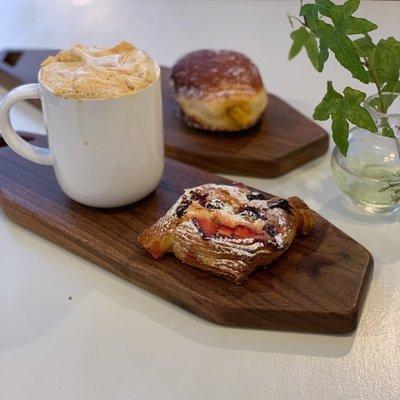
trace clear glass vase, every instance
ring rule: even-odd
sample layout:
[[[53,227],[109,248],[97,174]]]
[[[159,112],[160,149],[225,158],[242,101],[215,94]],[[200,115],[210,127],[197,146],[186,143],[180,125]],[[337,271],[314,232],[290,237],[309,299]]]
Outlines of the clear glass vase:
[[[370,213],[390,213],[400,210],[400,113],[394,113],[384,114],[377,111],[371,104],[376,101],[377,95],[365,99],[364,107],[368,110],[378,126],[378,133],[372,133],[358,127],[351,128],[349,136],[349,146],[347,157],[343,156],[336,146],[333,152],[331,162],[334,179],[341,190],[349,199],[364,211]],[[383,129],[389,125],[396,135],[396,139],[382,136]],[[400,109],[398,97],[389,110]]]

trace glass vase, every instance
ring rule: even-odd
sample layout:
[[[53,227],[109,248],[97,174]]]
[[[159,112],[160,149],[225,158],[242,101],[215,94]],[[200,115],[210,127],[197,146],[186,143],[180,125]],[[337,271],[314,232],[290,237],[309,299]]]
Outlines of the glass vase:
[[[378,133],[373,133],[358,127],[353,127],[349,134],[349,145],[347,156],[342,155],[337,147],[334,148],[331,161],[333,176],[338,186],[350,201],[367,213],[391,213],[400,210],[400,113],[392,113],[384,114],[379,112],[372,106],[377,100],[377,94],[365,99],[364,106],[373,118],[378,128]],[[383,137],[384,128],[390,126],[397,138]],[[400,110],[398,97],[389,110],[396,107]]]

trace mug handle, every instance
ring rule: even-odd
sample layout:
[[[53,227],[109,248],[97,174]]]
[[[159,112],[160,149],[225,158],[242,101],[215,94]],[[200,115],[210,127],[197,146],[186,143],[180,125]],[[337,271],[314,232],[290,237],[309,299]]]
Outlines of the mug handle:
[[[33,162],[44,165],[53,165],[53,152],[48,148],[42,148],[30,144],[19,136],[12,126],[10,119],[10,111],[13,105],[22,100],[35,99],[40,99],[40,89],[38,84],[34,83],[35,84],[28,84],[15,88],[6,95],[0,106],[0,131],[6,143],[19,155]]]

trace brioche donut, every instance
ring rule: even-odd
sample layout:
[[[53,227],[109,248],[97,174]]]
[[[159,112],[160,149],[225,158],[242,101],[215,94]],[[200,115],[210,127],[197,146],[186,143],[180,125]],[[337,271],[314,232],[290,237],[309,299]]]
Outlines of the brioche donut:
[[[265,109],[268,101],[268,97],[258,70],[251,60],[242,54],[237,52],[225,50],[216,51],[212,50],[200,50],[189,53],[182,58],[173,66],[171,78],[174,88],[176,99],[182,108],[185,120],[187,124],[194,127],[217,132],[233,132],[249,128],[255,124]]]

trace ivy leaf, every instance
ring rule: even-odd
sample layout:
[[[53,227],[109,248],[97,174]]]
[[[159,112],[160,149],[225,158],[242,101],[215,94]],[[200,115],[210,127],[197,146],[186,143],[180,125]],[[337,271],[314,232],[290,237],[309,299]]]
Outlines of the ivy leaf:
[[[384,105],[384,109],[386,113],[390,107],[396,99],[400,94],[400,81],[396,81],[398,82],[389,82],[384,85],[382,89],[383,95],[382,93],[382,98]]]
[[[300,16],[303,16],[307,24],[312,28],[313,24],[318,21],[318,14],[326,16],[330,16],[331,9],[334,5],[333,1],[327,0],[316,0],[314,4],[306,4],[301,7],[300,12]]]
[[[332,110],[336,109],[340,104],[342,100],[342,96],[334,90],[333,86],[332,81],[327,81],[327,92],[324,97],[322,101],[318,104],[314,112],[313,117],[314,119],[324,121],[322,120],[327,120],[331,116]]]
[[[315,110],[313,118],[317,120],[323,120],[332,119],[332,131],[334,140],[342,154],[347,155],[348,145],[349,122],[360,127],[372,132],[377,132],[377,128],[372,118],[366,109],[360,105],[364,100],[366,96],[364,93],[346,86],[343,95],[334,90],[331,80],[327,84],[327,92],[322,100]]]
[[[376,46],[373,42],[371,38],[368,34],[364,34],[364,36],[353,41],[353,43],[359,56],[365,59],[370,61],[374,50]],[[374,82],[373,76],[372,75],[369,69],[368,70],[367,74],[368,72],[369,80],[370,82]]]
[[[400,64],[400,44],[397,40],[392,37],[380,40],[376,46],[372,54],[372,59],[373,65],[380,81],[383,82],[396,82],[399,80]]]
[[[364,83],[369,83],[369,74],[364,68],[356,49],[351,40],[345,35],[344,31],[330,24],[328,24],[321,20],[318,20],[315,25],[315,29],[320,39],[320,46],[324,51],[328,48],[332,50],[340,64],[353,74],[352,76]]]
[[[375,109],[375,110],[380,111],[381,106],[380,101],[380,99],[378,95],[377,97],[373,98],[369,103],[369,105]]]
[[[301,7],[300,12],[300,16],[303,16],[307,25],[311,27],[318,19],[318,9],[317,5],[313,4],[306,4]]]
[[[292,33],[293,44],[290,51],[289,58],[294,58],[304,47],[313,65],[318,71],[322,71],[331,51],[339,63],[351,73],[353,77],[364,83],[374,82],[380,94],[368,104],[382,112],[386,112],[396,98],[400,96],[400,42],[392,37],[382,40],[375,44],[368,33],[378,28],[376,24],[364,18],[360,18],[353,15],[358,9],[360,5],[360,0],[348,0],[339,6],[330,0],[316,0],[301,6],[300,14],[304,19],[305,23],[303,27]],[[366,95],[360,91],[347,87],[342,94],[334,89],[331,80],[327,85],[327,92],[316,108],[313,115],[316,120],[324,120],[331,119],[333,138],[341,152],[346,155],[348,148],[349,125],[352,124],[372,132],[377,132],[378,128],[368,111],[361,105],[365,100]],[[388,122],[379,128],[382,135],[393,138],[394,133]],[[351,35],[363,35],[353,40]]]
[[[381,93],[381,96],[377,96],[372,99],[369,103],[369,105],[378,111],[383,113],[387,113],[390,107],[396,99],[398,97],[399,93],[394,91],[392,93],[389,89],[388,92],[389,93]],[[383,92],[385,91],[385,89],[384,90],[383,88]],[[384,88],[388,87],[384,86]]]
[[[340,28],[341,27],[347,35],[360,34],[367,33],[374,30],[378,28],[376,24],[364,18],[358,18],[351,15],[358,9],[360,1],[358,0],[349,0],[342,5],[333,5],[330,11],[330,15],[329,16],[336,27]]]
[[[328,57],[328,47],[334,52],[337,59],[343,66],[351,72],[353,76],[364,83],[368,83],[371,79],[369,72],[365,70],[359,58],[360,56],[347,35],[360,34],[366,34],[371,31],[377,29],[377,25],[364,18],[358,18],[351,15],[358,9],[360,0],[348,0],[342,5],[337,5],[331,2],[323,7],[316,4],[316,8],[322,15],[330,17],[335,27],[322,21],[318,21],[314,22],[314,27],[319,36],[323,32],[325,37],[320,37],[319,71],[321,71]]]
[[[384,85],[382,89],[383,92],[391,92],[395,93],[400,94],[400,81],[396,81],[398,82],[389,82]]]
[[[336,5],[335,8],[336,9],[340,10],[340,13],[347,16],[352,14],[358,9],[360,4],[360,0],[349,0],[344,3],[345,4],[340,5]]]
[[[335,5],[334,2],[333,2],[329,0],[316,0],[315,2],[318,8],[318,10],[321,15],[329,17],[332,9]]]
[[[312,31],[319,19],[319,14],[326,16],[330,16],[332,7],[336,6],[332,1],[328,0],[316,0],[314,4],[305,4],[301,7],[300,12],[300,16],[303,16],[307,25],[308,25]],[[325,64],[329,56],[328,47],[324,43],[320,41],[319,45],[318,64],[316,68],[318,72],[322,72]]]
[[[393,82],[387,83],[382,87],[382,91],[381,96],[374,97],[369,103],[369,105],[381,112],[387,113],[389,108],[400,94],[400,81],[398,82]],[[380,99],[380,97],[382,100],[382,105]]]
[[[358,9],[360,1],[358,0],[349,0],[342,5],[337,5],[329,0],[316,0],[315,4],[306,4],[301,7],[299,15],[304,17],[307,24],[312,28],[314,23],[319,19],[319,14],[331,18],[336,26],[346,25],[346,34],[351,35],[365,33],[369,32],[378,28],[378,26],[372,22],[364,18],[358,18],[351,15]]]
[[[397,96],[390,93],[398,93],[400,90],[399,82],[400,76],[400,42],[392,37],[388,38],[389,39],[380,40],[370,55],[368,59],[370,66],[375,72],[376,76],[382,87],[382,92],[387,92],[391,94],[381,94],[381,101],[377,101],[380,99],[375,99],[372,105],[380,111],[386,113],[388,109],[396,98]]]
[[[376,24],[364,18],[359,18],[351,16],[347,18],[346,34],[349,35],[360,34],[367,33],[371,31],[375,30],[379,27]]]
[[[375,44],[373,42],[371,38],[368,34],[365,34],[364,36],[353,41],[353,43],[356,45],[356,49],[361,57],[363,57],[370,58],[375,48]]]
[[[377,132],[377,128],[370,114],[365,108],[360,105],[364,100],[366,96],[365,93],[359,91],[351,88],[347,86],[344,91],[344,96],[347,109],[347,119],[353,124],[357,126],[365,129],[372,132]]]
[[[329,53],[328,48],[325,43],[320,40],[319,46],[318,65],[318,69],[317,67],[318,72],[322,72],[322,71],[327,60],[329,56]]]
[[[382,131],[382,136],[391,138],[395,138],[395,135],[393,130],[391,129],[393,128],[388,127],[384,127]]]
[[[369,73],[365,71],[360,61],[355,59],[357,52],[351,49],[351,40],[345,35],[361,34],[365,34],[373,30],[377,29],[377,25],[363,18],[358,18],[351,15],[359,8],[360,0],[348,0],[342,5],[337,5],[329,0],[316,0],[314,4],[309,3],[302,6],[299,14],[303,16],[308,27],[320,37],[318,60],[318,65],[317,70],[321,72],[329,56],[328,48],[331,48],[339,62],[353,74],[353,76],[367,84],[369,77]],[[327,24],[319,19],[319,15],[331,18],[334,26]],[[321,32],[325,32],[324,38],[321,38]],[[334,41],[337,44],[330,46]]]
[[[334,111],[332,114],[332,129],[333,139],[336,144],[343,155],[347,155],[349,144],[348,138],[349,132],[349,125],[344,114],[339,111]]]
[[[319,70],[318,69],[319,62],[318,61],[318,48],[316,39],[314,35],[308,30],[304,26],[291,33],[290,37],[292,38],[293,42],[292,46],[289,53],[289,60],[296,56],[302,49],[304,47],[306,50],[308,56],[315,69]]]

